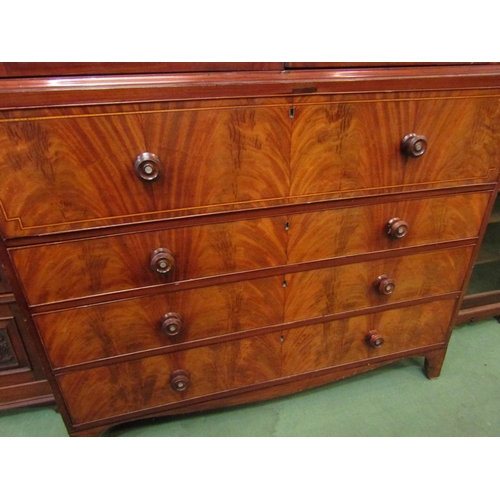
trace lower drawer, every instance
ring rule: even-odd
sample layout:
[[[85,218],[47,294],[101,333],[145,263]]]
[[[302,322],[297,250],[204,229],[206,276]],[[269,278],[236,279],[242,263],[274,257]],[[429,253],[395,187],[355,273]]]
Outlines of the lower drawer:
[[[38,315],[34,317],[53,367],[59,368],[96,360],[239,332],[327,315],[440,295],[459,291],[473,250],[471,246],[415,254],[401,257],[382,259],[273,277],[114,302]],[[384,294],[380,287],[384,283],[376,278],[386,275],[390,294]],[[450,268],[463,271],[450,273]]]
[[[401,353],[403,358],[405,351],[446,342],[449,323],[456,300],[446,300],[343,320],[254,337],[225,343],[62,374],[57,377],[74,424],[81,424],[186,401],[214,397],[219,394],[252,386],[326,368]],[[367,335],[375,330],[385,342],[376,348],[367,341]]]
[[[53,368],[64,367],[96,360],[224,335],[282,323],[284,298],[283,277],[278,276],[262,279],[132,299],[38,315],[34,317]]]

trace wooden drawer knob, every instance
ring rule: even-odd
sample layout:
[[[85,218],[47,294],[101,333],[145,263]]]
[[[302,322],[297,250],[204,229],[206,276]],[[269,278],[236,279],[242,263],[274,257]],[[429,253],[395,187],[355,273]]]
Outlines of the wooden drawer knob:
[[[190,383],[190,373],[185,370],[176,370],[171,374],[170,379],[170,384],[173,390],[177,392],[182,392],[186,390]]]
[[[159,159],[155,154],[147,152],[142,152],[136,159],[134,166],[134,170],[137,176],[141,179],[147,181],[152,181],[156,179],[159,175],[161,167],[161,163]]]
[[[172,337],[177,335],[181,333],[183,326],[182,317],[178,314],[173,312],[169,312],[163,316],[161,323],[161,329],[162,333]]]
[[[407,222],[396,217],[388,221],[387,226],[387,234],[392,237],[398,239],[402,238],[406,236],[409,230],[409,225]]]
[[[395,284],[394,280],[385,275],[380,275],[375,283],[375,287],[378,292],[382,295],[390,295],[394,292],[395,288]]]
[[[166,274],[170,272],[173,268],[175,263],[173,254],[169,249],[163,248],[159,248],[154,250],[151,256],[150,264],[153,271],[160,274]]]
[[[383,337],[375,330],[371,330],[367,335],[365,339],[368,345],[374,348],[379,348],[383,345],[384,341]]]
[[[405,136],[401,142],[400,148],[402,153],[408,157],[417,158],[423,155],[427,148],[427,140],[425,136],[412,133]]]

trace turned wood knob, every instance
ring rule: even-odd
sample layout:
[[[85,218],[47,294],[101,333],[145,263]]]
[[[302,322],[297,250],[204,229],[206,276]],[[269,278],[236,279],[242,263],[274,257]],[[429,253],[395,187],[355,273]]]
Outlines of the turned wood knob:
[[[134,166],[134,170],[137,176],[141,179],[147,181],[153,181],[159,176],[161,165],[159,158],[155,154],[147,152],[142,152],[136,159]]]
[[[161,323],[161,329],[162,333],[172,337],[177,335],[181,333],[183,326],[182,317],[178,314],[173,312],[169,312],[163,316]]]
[[[387,234],[392,237],[399,239],[405,237],[409,230],[409,225],[407,222],[396,217],[388,221],[387,226]]]
[[[423,155],[427,148],[427,140],[425,136],[412,133],[405,136],[401,142],[400,148],[402,153],[408,157],[417,158]]]
[[[190,383],[190,377],[189,373],[185,370],[176,370],[171,374],[170,379],[170,384],[173,390],[177,392],[181,392],[187,389]]]
[[[384,341],[383,337],[375,330],[371,330],[367,335],[365,339],[368,345],[374,348],[379,348],[383,345]]]
[[[173,254],[169,249],[163,248],[159,248],[154,250],[151,256],[150,264],[153,271],[160,274],[166,274],[170,272],[173,268],[175,263]]]
[[[390,295],[394,292],[395,288],[395,283],[393,279],[389,278],[385,275],[380,275],[375,283],[375,287],[378,292],[383,295]]]

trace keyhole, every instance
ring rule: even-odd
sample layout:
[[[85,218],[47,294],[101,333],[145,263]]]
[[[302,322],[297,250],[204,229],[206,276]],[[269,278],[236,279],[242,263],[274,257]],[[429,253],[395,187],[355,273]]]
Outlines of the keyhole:
[[[295,109],[293,106],[292,108],[290,108],[289,112],[289,116],[292,120],[294,118],[295,114]]]

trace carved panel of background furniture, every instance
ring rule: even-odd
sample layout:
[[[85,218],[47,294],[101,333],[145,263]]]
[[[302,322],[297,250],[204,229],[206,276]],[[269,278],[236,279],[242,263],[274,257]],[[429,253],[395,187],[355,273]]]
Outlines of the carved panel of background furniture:
[[[0,267],[0,410],[53,402],[52,389],[47,381],[37,354],[25,326],[26,321],[21,314],[10,285]]]

